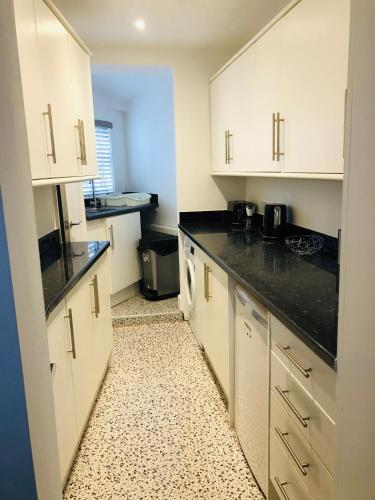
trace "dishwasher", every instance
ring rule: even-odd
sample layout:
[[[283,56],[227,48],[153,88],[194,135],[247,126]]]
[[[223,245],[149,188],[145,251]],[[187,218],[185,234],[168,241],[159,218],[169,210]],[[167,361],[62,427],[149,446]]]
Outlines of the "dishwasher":
[[[234,421],[235,429],[244,454],[252,472],[264,494],[268,497],[268,450],[269,416],[269,344],[268,311],[256,301],[241,287],[237,286],[235,292],[236,296],[235,305],[235,366],[234,370],[235,388]]]

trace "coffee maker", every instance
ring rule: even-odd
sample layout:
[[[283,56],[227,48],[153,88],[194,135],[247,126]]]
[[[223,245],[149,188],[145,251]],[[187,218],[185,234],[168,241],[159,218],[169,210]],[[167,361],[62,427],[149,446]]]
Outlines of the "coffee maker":
[[[266,203],[264,207],[263,226],[261,232],[264,240],[272,241],[276,241],[281,238],[285,235],[286,225],[286,205],[282,204]]]
[[[246,203],[248,202],[241,200],[242,201],[236,200],[238,201],[229,201],[228,204],[228,210],[232,212],[232,225],[236,227],[242,228],[245,224],[246,220]]]

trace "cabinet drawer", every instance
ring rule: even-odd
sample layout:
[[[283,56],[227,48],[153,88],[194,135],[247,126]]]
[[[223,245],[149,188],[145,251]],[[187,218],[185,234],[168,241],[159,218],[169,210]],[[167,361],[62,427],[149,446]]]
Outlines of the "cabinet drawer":
[[[280,498],[280,499],[299,500],[311,500],[307,490],[303,483],[299,478],[294,470],[275,435],[271,430],[270,435],[270,478]]]
[[[299,431],[289,416],[278,402],[271,392],[271,415],[270,422],[271,430],[280,445],[287,456],[297,475],[304,484],[314,499],[321,500],[333,500],[334,496],[334,489],[333,478],[310,446]]]
[[[273,353],[271,353],[271,390],[290,417],[328,469],[333,476],[335,467],[335,424],[328,416],[310,396],[294,377]]]
[[[271,316],[271,349],[274,352],[319,405],[329,416],[331,419],[335,420],[335,408],[336,376],[335,371],[327,365],[310,349],[302,342],[287,328],[273,316]]]

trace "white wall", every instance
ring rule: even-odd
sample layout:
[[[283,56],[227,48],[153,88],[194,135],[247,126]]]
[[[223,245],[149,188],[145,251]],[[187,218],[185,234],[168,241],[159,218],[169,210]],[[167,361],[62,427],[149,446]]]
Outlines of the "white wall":
[[[261,201],[270,202],[279,202],[287,204],[290,208],[291,217],[289,222],[336,237],[338,230],[341,226],[342,192],[342,182],[338,181],[302,180],[292,179],[248,178],[246,182],[246,200],[257,203],[259,212],[261,213]]]
[[[177,197],[176,174],[175,139],[173,85],[173,76],[171,68],[166,68],[162,71],[158,70],[154,75],[147,77],[148,83],[139,94],[130,101],[127,117],[126,138],[128,157],[128,166],[129,190],[143,192],[153,192],[159,194],[159,212],[152,218],[152,222],[158,225],[173,228],[177,227]]]
[[[38,238],[45,235],[59,227],[58,211],[57,207],[56,192],[55,186],[44,186],[33,188],[35,218]]]
[[[344,219],[342,241],[341,276],[339,314],[337,412],[337,468],[335,482],[337,486],[336,500],[373,500],[375,496],[374,469],[375,457],[375,401],[374,378],[375,342],[375,175],[374,161],[375,155],[374,127],[375,105],[375,67],[373,63],[375,50],[375,4],[373,0],[354,0],[351,7],[351,23],[346,148],[344,191]]]
[[[125,121],[126,105],[124,102],[114,99],[95,88],[93,84],[94,115],[96,119],[108,121],[113,124],[112,137],[112,141],[114,172],[115,191],[120,192],[128,190],[128,181],[126,176],[127,162],[127,157],[125,145]]]
[[[227,199],[243,197],[245,192],[243,179],[223,179],[215,180],[208,175],[210,163],[210,126],[209,103],[209,78],[214,73],[232,56],[232,51],[200,49],[154,49],[123,47],[93,47],[93,64],[108,64],[116,67],[120,65],[143,66],[161,66],[172,68],[174,81],[174,98],[177,176],[177,202],[178,210],[184,211],[193,210],[205,210],[226,209]]]

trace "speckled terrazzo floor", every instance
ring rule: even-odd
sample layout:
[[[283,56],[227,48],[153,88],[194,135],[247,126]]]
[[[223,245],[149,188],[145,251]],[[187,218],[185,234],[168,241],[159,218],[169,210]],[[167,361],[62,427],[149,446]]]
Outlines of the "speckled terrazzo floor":
[[[230,429],[226,410],[202,357],[188,323],[178,322],[116,328],[114,335],[114,346],[115,358],[114,367],[109,370],[91,417],[64,494],[64,500],[115,500],[126,499],[185,500],[206,499],[222,500],[235,499],[263,499],[262,495],[258,489],[242,454],[234,432]]]
[[[140,315],[152,314],[175,313],[179,313],[177,302],[177,298],[173,298],[159,301],[149,301],[141,296],[136,296],[131,298],[112,308],[112,316],[116,317]]]

